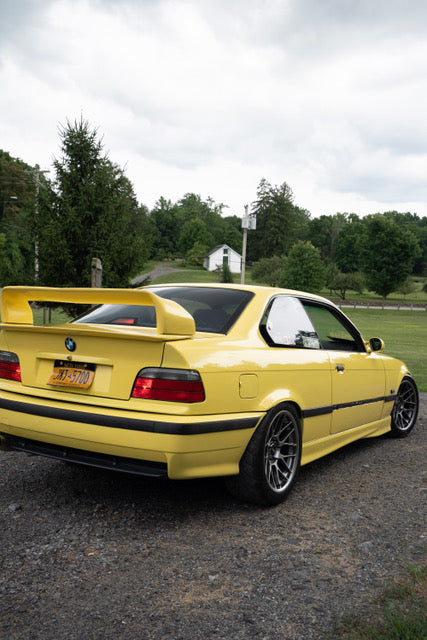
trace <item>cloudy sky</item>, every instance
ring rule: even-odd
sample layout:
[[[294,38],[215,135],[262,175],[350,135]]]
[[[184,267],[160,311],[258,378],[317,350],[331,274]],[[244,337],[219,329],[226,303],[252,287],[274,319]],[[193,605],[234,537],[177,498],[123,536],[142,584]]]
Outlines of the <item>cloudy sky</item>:
[[[0,0],[0,147],[16,157],[49,170],[54,156],[60,157],[58,127],[83,116],[101,134],[110,159],[125,168],[140,202],[151,208],[161,195],[174,201],[191,191],[227,205],[226,213],[242,215],[244,204],[254,201],[261,177],[276,185],[287,182],[294,192],[295,203],[317,216],[342,211],[364,214],[393,209],[427,215],[427,0]]]

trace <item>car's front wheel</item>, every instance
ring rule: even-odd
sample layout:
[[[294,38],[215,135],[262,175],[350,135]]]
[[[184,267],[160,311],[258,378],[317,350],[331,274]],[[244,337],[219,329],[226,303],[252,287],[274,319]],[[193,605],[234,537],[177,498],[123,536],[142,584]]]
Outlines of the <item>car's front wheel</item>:
[[[413,379],[409,376],[405,376],[401,382],[391,414],[391,431],[390,436],[398,438],[402,438],[407,436],[413,428],[417,418],[419,406],[419,399],[417,387]]]
[[[254,503],[271,505],[280,503],[285,499],[293,485],[298,473],[301,457],[301,432],[300,423],[296,409],[290,403],[283,403],[269,411],[253,435],[241,459],[239,475],[228,478],[227,485],[230,491],[238,498]]]

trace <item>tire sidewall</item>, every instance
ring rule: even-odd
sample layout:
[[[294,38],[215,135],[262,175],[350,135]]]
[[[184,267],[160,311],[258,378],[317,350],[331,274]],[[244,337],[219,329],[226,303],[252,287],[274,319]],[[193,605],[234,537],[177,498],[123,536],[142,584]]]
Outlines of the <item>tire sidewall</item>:
[[[266,501],[270,504],[279,504],[287,497],[295,482],[299,472],[302,449],[302,437],[300,420],[296,410],[292,404],[288,403],[282,403],[269,411],[259,426],[260,434],[257,456],[258,478]],[[285,489],[281,491],[274,491],[270,486],[266,478],[265,473],[264,457],[270,426],[277,415],[284,411],[288,412],[291,415],[295,425],[297,436],[298,448],[295,468],[293,469],[292,476]]]
[[[409,375],[405,375],[400,383],[396,399],[391,414],[391,436],[394,437],[404,438],[411,432],[415,425],[418,416],[419,406],[419,396],[417,386],[413,378]],[[416,401],[416,408],[410,424],[407,428],[403,430],[396,425],[393,414],[403,384],[408,382],[411,384],[415,393]]]

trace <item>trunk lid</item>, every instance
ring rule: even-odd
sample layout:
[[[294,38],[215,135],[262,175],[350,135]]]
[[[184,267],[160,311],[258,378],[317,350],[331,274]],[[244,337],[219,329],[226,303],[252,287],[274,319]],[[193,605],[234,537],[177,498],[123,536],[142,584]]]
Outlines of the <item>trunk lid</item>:
[[[194,333],[194,320],[179,304],[161,299],[151,292],[135,290],[54,289],[23,287],[8,287],[2,291],[1,310],[2,348],[17,354],[20,359],[22,386],[70,393],[121,399],[129,399],[135,378],[140,368],[161,366],[165,342],[190,338]],[[129,303],[155,306],[157,328],[119,325],[69,323],[51,326],[33,326],[32,313],[28,303],[33,300],[76,302]]]

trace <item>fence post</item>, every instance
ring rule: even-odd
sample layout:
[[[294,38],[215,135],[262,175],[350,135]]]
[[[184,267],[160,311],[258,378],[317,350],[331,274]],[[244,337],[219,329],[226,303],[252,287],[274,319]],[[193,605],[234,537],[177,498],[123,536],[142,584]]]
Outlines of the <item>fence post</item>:
[[[99,288],[102,287],[102,263],[99,258],[93,257],[91,264],[91,286]]]

